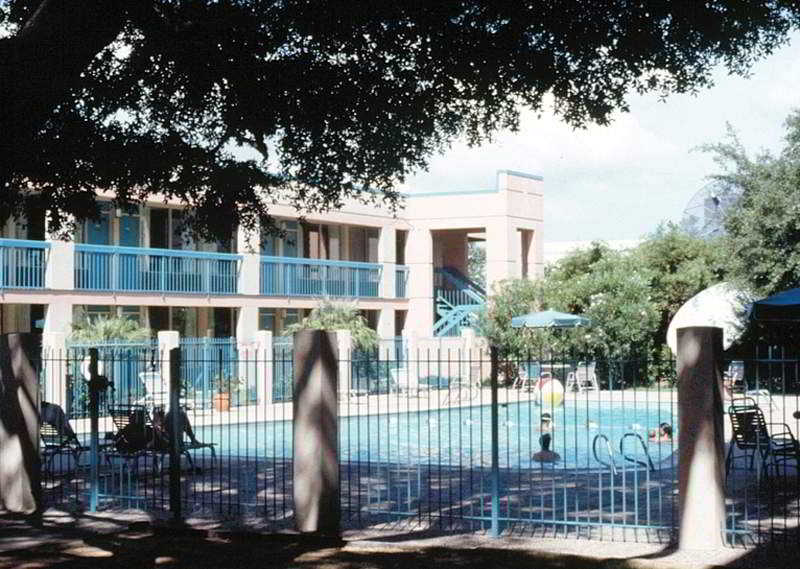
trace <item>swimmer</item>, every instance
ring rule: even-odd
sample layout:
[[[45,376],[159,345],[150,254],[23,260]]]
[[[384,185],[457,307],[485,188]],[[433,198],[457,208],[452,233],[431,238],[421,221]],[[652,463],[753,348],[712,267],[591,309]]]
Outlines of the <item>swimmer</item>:
[[[597,429],[599,426],[597,422],[590,420],[588,421],[587,422],[587,428],[592,429]]]
[[[651,442],[668,442],[672,441],[672,426],[668,423],[662,422],[657,430],[652,428],[649,432],[648,440]]]
[[[532,460],[539,462],[555,462],[560,460],[560,454],[550,450],[550,446],[552,439],[552,432],[554,425],[550,413],[542,413],[540,421],[540,430],[541,434],[539,438],[539,442],[541,450],[532,456]]]

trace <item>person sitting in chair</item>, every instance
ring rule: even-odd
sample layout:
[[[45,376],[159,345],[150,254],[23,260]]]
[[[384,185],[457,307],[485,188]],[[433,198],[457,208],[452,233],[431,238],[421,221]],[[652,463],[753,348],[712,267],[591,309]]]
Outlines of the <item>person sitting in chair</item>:
[[[541,434],[539,438],[539,442],[541,450],[533,455],[532,459],[538,462],[555,462],[560,460],[560,454],[550,450],[550,446],[552,441],[552,432],[555,427],[550,414],[545,412],[541,414],[540,425],[540,430]]]
[[[78,439],[69,422],[63,409],[60,405],[42,401],[41,406],[40,418],[42,422],[52,426],[58,433],[71,439]]]
[[[171,431],[172,421],[172,409],[165,414],[162,407],[156,407],[153,412],[153,421],[156,432],[156,439],[155,443],[158,447],[169,448],[169,436]],[[191,445],[203,445],[196,437],[187,414],[184,410],[180,409],[178,419],[180,427],[181,440],[184,433],[188,436]]]

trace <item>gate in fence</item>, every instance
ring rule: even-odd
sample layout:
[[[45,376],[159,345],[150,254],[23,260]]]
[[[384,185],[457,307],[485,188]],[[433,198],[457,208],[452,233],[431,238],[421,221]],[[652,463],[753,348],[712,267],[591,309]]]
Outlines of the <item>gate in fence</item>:
[[[398,525],[463,530],[499,529],[596,538],[670,540],[678,522],[678,453],[680,438],[673,362],[655,364],[642,359],[612,361],[530,358],[497,362],[497,390],[491,390],[491,360],[485,352],[429,352],[393,356],[360,353],[340,358],[339,421],[340,492],[342,521],[346,526]],[[50,505],[88,508],[94,487],[99,508],[137,508],[169,516],[171,495],[179,495],[182,516],[212,516],[267,530],[292,524],[292,342],[277,338],[271,353],[249,353],[224,344],[182,344],[176,355],[160,352],[154,345],[97,352],[116,389],[101,393],[98,414],[98,451],[89,452],[88,395],[73,398],[67,414],[77,438],[68,443],[51,433],[44,448],[45,498]],[[797,361],[756,360],[730,363],[726,377],[726,440],[731,440],[727,478],[727,536],[730,543],[796,542],[800,508],[796,442],[798,400]],[[213,402],[219,383],[210,391],[202,379],[221,370],[264,383],[269,402],[245,397],[224,409]],[[52,392],[67,376],[80,373],[89,348],[72,346],[62,357],[46,356],[41,380]],[[170,414],[170,382],[176,374],[179,413]],[[175,419],[179,442],[176,456],[169,429]],[[170,486],[170,463],[181,467]],[[67,391],[77,391],[74,375]],[[134,388],[132,373],[142,381]],[[762,422],[767,434],[757,434]]]

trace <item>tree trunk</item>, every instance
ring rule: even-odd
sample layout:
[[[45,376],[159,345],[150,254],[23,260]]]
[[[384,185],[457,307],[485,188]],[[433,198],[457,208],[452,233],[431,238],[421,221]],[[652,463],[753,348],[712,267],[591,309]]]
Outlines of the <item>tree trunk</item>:
[[[26,154],[33,151],[32,140],[55,107],[63,101],[95,55],[112,42],[124,26],[128,1],[100,0],[42,0],[41,4],[16,35],[0,40],[0,157],[0,191],[9,191],[5,185]]]

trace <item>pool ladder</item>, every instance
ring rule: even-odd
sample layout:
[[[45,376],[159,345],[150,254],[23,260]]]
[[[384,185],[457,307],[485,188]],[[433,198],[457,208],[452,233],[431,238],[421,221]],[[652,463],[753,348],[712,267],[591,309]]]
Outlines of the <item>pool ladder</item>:
[[[647,468],[651,471],[656,471],[645,442],[638,433],[630,432],[623,435],[620,440],[619,447],[619,453],[624,460],[638,465]],[[614,458],[615,452],[609,438],[604,434],[598,434],[593,438],[592,448],[595,460],[600,464],[607,468],[615,476],[618,472],[616,462]],[[647,462],[640,459],[635,456],[631,456],[625,453],[625,442],[627,438],[633,438],[638,439],[647,460]],[[608,462],[602,460],[598,454],[597,441],[604,441],[608,456]]]

